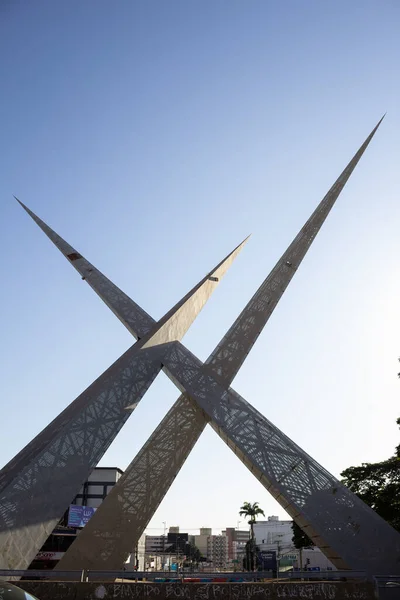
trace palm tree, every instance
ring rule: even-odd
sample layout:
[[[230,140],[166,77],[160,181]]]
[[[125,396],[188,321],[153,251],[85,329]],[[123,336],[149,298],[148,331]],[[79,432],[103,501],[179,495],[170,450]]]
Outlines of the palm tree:
[[[251,538],[254,542],[254,525],[256,522],[256,517],[259,515],[263,515],[265,518],[265,513],[259,506],[258,502],[253,503],[245,502],[240,509],[239,514],[240,516],[249,517],[251,519],[247,522],[250,524],[251,532]]]
[[[251,560],[252,569],[255,570],[255,546],[254,525],[256,522],[256,517],[262,514],[265,518],[265,513],[259,506],[258,502],[252,503],[244,502],[240,509],[239,516],[250,517],[248,522],[250,526],[251,532],[250,548]]]

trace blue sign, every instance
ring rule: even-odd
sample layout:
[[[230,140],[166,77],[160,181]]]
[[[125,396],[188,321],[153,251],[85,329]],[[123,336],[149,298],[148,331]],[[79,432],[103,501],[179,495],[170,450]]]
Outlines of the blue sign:
[[[277,562],[276,551],[262,551],[258,553],[258,560],[261,570],[269,571],[268,570],[276,571],[277,567]]]
[[[71,505],[69,509],[68,526],[73,527],[80,528],[84,527],[93,515],[97,508],[75,505]]]

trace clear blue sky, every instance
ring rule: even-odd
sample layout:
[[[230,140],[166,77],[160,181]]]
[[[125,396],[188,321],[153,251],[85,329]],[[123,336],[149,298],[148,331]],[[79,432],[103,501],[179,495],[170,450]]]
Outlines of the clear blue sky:
[[[398,2],[242,1],[105,1],[3,0],[0,5],[0,159],[1,314],[0,327],[2,395],[0,461],[3,465],[132,343],[130,336],[11,197],[14,193],[154,316],[158,318],[249,232],[253,237],[183,341],[204,360],[385,110],[384,122],[238,377],[234,387],[336,476],[349,465],[388,458],[399,438],[395,420],[400,414],[397,356],[400,352],[399,201],[399,92],[400,6]],[[211,430],[206,430],[150,525],[155,530],[179,523],[183,528],[235,526],[242,501],[258,501],[268,514],[286,515]],[[124,468],[177,397],[176,389],[162,373],[101,463]]]

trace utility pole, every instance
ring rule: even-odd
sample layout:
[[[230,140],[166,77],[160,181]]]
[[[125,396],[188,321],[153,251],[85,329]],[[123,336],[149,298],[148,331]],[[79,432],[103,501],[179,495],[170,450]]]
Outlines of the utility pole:
[[[163,570],[165,570],[165,547],[166,529],[166,521],[163,521],[164,528],[163,535]]]
[[[177,575],[179,575],[179,534],[176,539],[176,543],[177,557]]]
[[[279,575],[280,559],[280,548],[279,539],[277,542],[277,555],[276,559],[277,575],[277,580],[279,579]]]

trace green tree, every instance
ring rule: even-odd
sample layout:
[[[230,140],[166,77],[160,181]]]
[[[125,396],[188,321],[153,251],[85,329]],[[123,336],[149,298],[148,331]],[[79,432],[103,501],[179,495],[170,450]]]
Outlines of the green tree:
[[[400,532],[400,445],[396,447],[395,455],[387,460],[375,463],[362,463],[361,466],[353,467],[348,468],[341,473],[343,483],[396,529]],[[400,427],[400,417],[396,422]]]
[[[254,504],[248,502],[244,502],[240,509],[239,514],[240,516],[244,516],[245,518],[250,517],[248,522],[250,526],[251,532],[251,538],[254,542],[254,525],[256,521],[257,516],[261,515],[265,516],[264,512],[259,506],[258,502],[252,503]]]
[[[248,570],[254,571],[257,567],[256,562],[256,549],[254,531],[254,525],[257,519],[257,516],[261,515],[265,516],[264,512],[259,506],[258,502],[252,503],[244,502],[240,509],[239,516],[250,517],[248,522],[250,526],[251,534],[251,538],[246,545],[246,555],[244,561],[244,567]]]
[[[200,551],[196,545],[190,542],[189,541],[186,545],[186,559],[184,562],[184,566],[193,568],[193,566],[198,566],[198,564],[201,560],[202,556]]]
[[[315,544],[302,529],[293,521],[292,524],[292,529],[293,533],[292,540],[294,547],[300,551],[300,569],[303,570],[303,549],[307,548],[311,548]]]
[[[243,559],[243,569],[246,571],[255,571],[260,568],[260,564],[258,560],[258,555],[260,548],[250,539],[246,544],[245,549],[245,553]]]
[[[257,553],[253,551],[253,544],[251,538],[246,544],[245,549],[245,553],[243,559],[243,569],[246,571],[255,571],[257,567],[255,554]],[[257,549],[255,548],[254,548],[255,551]]]
[[[293,533],[292,540],[295,548],[297,549],[306,548],[310,548],[314,546],[314,543],[302,529],[293,521],[292,524],[292,529]]]

